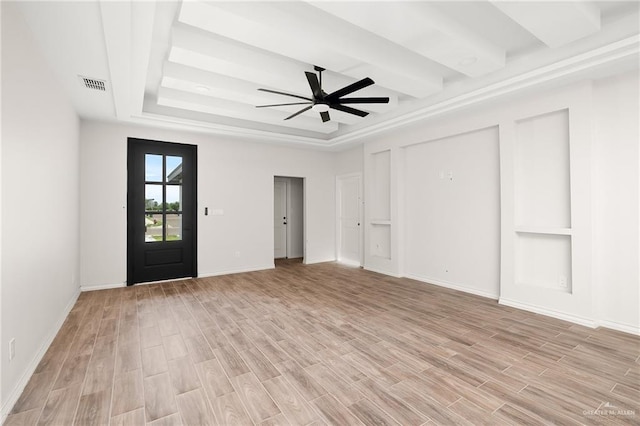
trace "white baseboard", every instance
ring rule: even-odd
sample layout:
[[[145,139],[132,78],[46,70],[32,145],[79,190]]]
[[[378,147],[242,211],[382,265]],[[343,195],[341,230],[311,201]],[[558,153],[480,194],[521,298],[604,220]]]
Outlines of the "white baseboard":
[[[381,274],[394,277],[397,278],[401,278],[402,276],[398,274],[378,268],[365,265],[363,267],[365,270]]]
[[[542,307],[528,304],[503,298],[499,298],[499,303],[508,306],[528,311],[559,319],[592,328],[596,328],[599,324],[592,319],[582,317],[557,311]]]
[[[499,296],[498,294],[489,292],[482,290],[477,289],[463,285],[440,280],[428,278],[413,274],[406,274],[405,277],[430,284],[432,284],[443,287],[472,294],[483,297],[488,298],[495,300],[498,300]]]
[[[602,320],[597,324],[601,327],[623,332],[635,335],[640,336],[640,326],[636,325],[631,325],[617,322],[613,321]]]
[[[309,259],[305,258],[304,260],[304,264],[314,264],[318,263],[335,262],[337,258],[333,257],[327,257],[325,258],[313,258]]]
[[[126,287],[126,283],[117,283],[113,284],[109,284],[93,286],[81,286],[79,291],[83,292],[101,290],[111,289],[118,288]]]
[[[258,265],[233,269],[224,270],[205,273],[201,273],[197,276],[200,278],[212,277],[217,276],[235,274],[239,273],[252,272],[263,270],[274,269],[276,265],[272,264],[262,265]]]
[[[338,263],[346,266],[355,267],[360,267],[361,265],[361,263],[357,261],[346,260],[342,259],[338,259],[337,261]]]
[[[75,304],[80,294],[79,287],[74,293],[69,302],[56,322],[48,335],[30,363],[28,365],[25,371],[10,393],[5,403],[2,407],[0,413],[0,424],[3,424],[24,390],[29,380],[62,326],[72,308]]]

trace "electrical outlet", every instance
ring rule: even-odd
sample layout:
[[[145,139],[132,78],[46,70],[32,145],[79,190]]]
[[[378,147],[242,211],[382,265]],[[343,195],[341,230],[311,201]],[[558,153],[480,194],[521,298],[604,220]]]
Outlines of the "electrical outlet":
[[[562,288],[567,288],[567,277],[564,275],[560,275],[559,278],[559,286]]]
[[[238,258],[239,258],[241,253],[239,252],[241,251],[236,251],[235,253],[235,257]]]
[[[9,361],[12,361],[15,357],[15,338],[12,338],[9,343]]]

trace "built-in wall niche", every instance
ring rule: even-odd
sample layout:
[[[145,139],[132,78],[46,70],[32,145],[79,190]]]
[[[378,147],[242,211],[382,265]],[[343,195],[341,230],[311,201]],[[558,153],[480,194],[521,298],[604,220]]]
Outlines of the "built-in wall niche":
[[[556,290],[562,292],[571,293],[572,289],[571,256],[571,236],[565,235],[518,233],[516,244],[516,284]]]
[[[372,223],[370,228],[369,243],[369,253],[373,256],[386,259],[390,259],[391,255],[390,246],[391,248],[391,230],[389,225]]]
[[[556,290],[571,293],[572,289],[571,278],[572,255],[571,248],[571,200],[569,116],[568,110],[564,109],[517,121],[514,126],[516,130],[514,168],[514,200],[516,284]]]
[[[388,150],[372,154],[372,174],[371,179],[372,183],[370,205],[370,217],[372,221],[381,222],[390,221],[390,152]]]
[[[561,110],[516,122],[515,170],[515,226],[545,231],[571,228],[570,158],[569,145],[569,118],[567,110]]]
[[[391,259],[391,187],[390,183],[391,169],[391,152],[387,150],[371,154],[371,185],[369,195],[369,205],[370,209],[369,220],[369,255],[384,259]]]

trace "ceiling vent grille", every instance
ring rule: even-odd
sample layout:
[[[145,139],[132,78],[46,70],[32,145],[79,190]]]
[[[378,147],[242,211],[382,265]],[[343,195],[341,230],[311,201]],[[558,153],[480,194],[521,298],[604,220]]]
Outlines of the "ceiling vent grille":
[[[91,78],[80,76],[80,78],[84,86],[88,89],[102,91],[106,91],[106,81],[98,79]]]

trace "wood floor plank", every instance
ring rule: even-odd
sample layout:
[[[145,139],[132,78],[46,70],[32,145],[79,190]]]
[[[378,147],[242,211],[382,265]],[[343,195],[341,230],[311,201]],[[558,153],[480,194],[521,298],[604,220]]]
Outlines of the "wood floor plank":
[[[261,426],[293,426],[296,424],[291,424],[287,419],[281,412],[280,414],[279,414],[264,421],[259,424]]]
[[[41,412],[41,408],[38,408],[9,415],[5,421],[3,426],[30,426],[36,424]]]
[[[463,419],[470,425],[476,425],[491,426],[495,425],[496,421],[492,414],[486,411],[469,401],[463,398],[461,398],[447,408],[452,412]]]
[[[144,402],[146,418],[149,423],[163,417],[168,416],[178,411],[174,395],[174,390],[168,373],[164,373],[155,376],[144,378]]]
[[[276,367],[271,363],[257,347],[252,347],[247,350],[240,353],[240,354],[252,372],[254,372],[257,377],[260,381],[264,381],[280,375],[280,373]]]
[[[109,412],[111,401],[111,389],[108,389],[82,395],[79,403],[75,417],[74,424],[80,426],[88,426],[93,425],[97,426],[104,425],[109,423]]]
[[[11,412],[13,414],[34,409],[41,409],[44,405],[51,389],[56,378],[57,372],[56,370],[50,370],[32,375],[24,390],[15,404]]]
[[[134,370],[122,374],[115,377],[113,391],[111,414],[112,417],[143,407],[145,403],[144,398],[142,370]]]
[[[213,359],[215,358],[215,356],[204,336],[201,333],[200,335],[185,337],[184,340],[186,346],[189,354],[195,363],[197,363]]]
[[[199,363],[195,367],[200,380],[211,402],[216,398],[235,391],[232,386],[217,359],[214,359]]]
[[[144,408],[140,408],[135,410],[124,413],[111,418],[110,422],[110,426],[135,426],[145,424],[145,417]]]
[[[53,390],[48,397],[37,424],[40,425],[68,425],[73,424],[75,414],[81,392],[82,383],[76,383],[70,386],[60,389]]]
[[[330,394],[326,394],[312,401],[312,403],[321,414],[329,425],[333,425],[340,426],[344,425],[355,426],[363,426],[364,424],[345,407]]]
[[[278,346],[264,338],[256,341],[255,343],[258,348],[274,365],[287,360],[292,359]]]
[[[68,353],[68,347],[51,346],[47,351],[34,372],[35,373],[41,373],[45,371],[49,371],[53,370],[57,372],[60,368],[64,361]]]
[[[307,401],[310,401],[326,394],[326,390],[311,376],[300,366],[293,361],[285,361],[277,365],[278,368],[289,383],[293,386],[304,396]]]
[[[167,361],[169,361],[173,359],[185,357],[188,353],[186,346],[182,337],[180,334],[173,334],[171,335],[162,337],[163,345]]]
[[[403,278],[395,278],[331,263],[304,265],[298,260],[278,260],[276,269],[229,275],[81,293],[8,417],[5,424],[34,424],[38,420],[68,424],[106,424],[108,415],[111,424],[205,424],[214,418],[216,424],[308,424],[434,424],[640,424],[640,337],[602,328],[592,329],[497,304],[492,300]],[[614,408],[633,411],[633,416],[589,415],[589,410]]]
[[[280,410],[260,383],[254,373],[251,372],[233,377],[230,379],[235,389],[236,393],[246,408],[250,416],[255,423],[259,423],[267,419],[280,413]]]
[[[384,426],[389,425],[401,425],[369,400],[365,398],[353,404],[348,407],[351,412],[366,425],[370,425],[372,424]]]
[[[233,377],[251,372],[249,368],[236,350],[230,345],[223,345],[214,350],[214,353],[228,376]]]
[[[349,406],[363,398],[362,393],[354,386],[333,373],[329,368],[322,363],[305,368],[305,371],[311,375],[322,387],[330,393],[340,402],[345,406]]]
[[[223,425],[237,425],[241,426],[248,425],[253,425],[253,423],[243,406],[241,401],[236,393],[233,392],[217,398],[212,402],[212,405],[217,423]]]
[[[84,379],[91,357],[91,353],[81,353],[77,354],[70,354],[62,366],[57,379],[53,386],[53,390],[65,388],[73,384],[82,383]]]
[[[185,424],[192,425],[213,426],[216,424],[214,416],[203,390],[199,387],[198,389],[178,395],[177,400],[178,407]]]
[[[156,346],[142,349],[142,364],[144,376],[147,377],[159,374],[168,371],[168,365],[165,354],[164,348],[161,346]]]
[[[192,361],[187,355],[186,357],[174,359],[168,362],[169,373],[176,395],[191,391],[200,388],[201,384]]]
[[[305,400],[303,396],[292,387],[282,376],[278,376],[264,382],[263,384],[270,395],[276,403],[287,419],[292,425],[305,425],[312,422],[318,418],[317,414]]]
[[[147,425],[154,426],[182,426],[184,425],[182,417],[178,412],[173,414],[169,415],[153,421],[147,423]]]
[[[130,371],[140,369],[141,367],[141,358],[140,345],[139,341],[132,337],[128,340],[124,341],[119,340],[116,355],[116,362],[115,373],[119,374]]]

